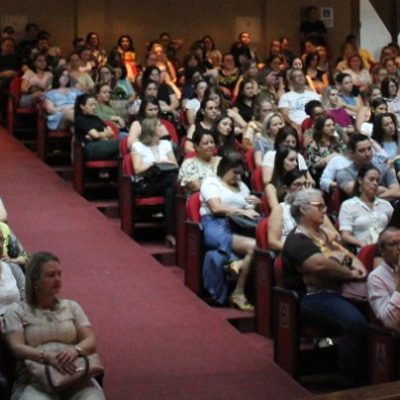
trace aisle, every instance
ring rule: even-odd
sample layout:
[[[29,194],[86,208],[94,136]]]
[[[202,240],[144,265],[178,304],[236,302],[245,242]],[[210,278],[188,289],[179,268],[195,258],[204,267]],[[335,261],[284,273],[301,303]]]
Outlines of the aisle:
[[[117,226],[82,198],[73,192],[71,186],[0,128],[0,193],[9,213],[9,221],[18,236],[30,252],[41,250],[51,251],[60,257],[63,265],[63,296],[79,301],[91,319],[98,338],[98,350],[106,366],[105,388],[108,400],[195,399],[252,399],[289,399],[306,395],[306,391],[261,354],[237,331],[221,319],[189,291],[170,273],[163,268],[137,244],[119,230]]]

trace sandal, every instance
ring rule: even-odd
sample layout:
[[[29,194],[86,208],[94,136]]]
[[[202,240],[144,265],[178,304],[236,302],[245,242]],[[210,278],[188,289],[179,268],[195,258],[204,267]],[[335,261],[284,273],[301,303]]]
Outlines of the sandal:
[[[245,311],[252,311],[254,310],[254,306],[249,303],[245,295],[243,294],[235,293],[230,296],[230,304],[234,307],[240,310]]]
[[[226,271],[232,275],[232,276],[236,277],[239,275],[241,268],[241,262],[240,260],[236,260],[231,262],[224,267]]]

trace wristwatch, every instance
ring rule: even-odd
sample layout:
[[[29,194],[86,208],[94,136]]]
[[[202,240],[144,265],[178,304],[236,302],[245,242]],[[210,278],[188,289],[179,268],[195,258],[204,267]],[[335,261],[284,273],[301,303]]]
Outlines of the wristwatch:
[[[83,349],[78,345],[74,345],[74,348],[77,352],[79,357],[80,356],[81,356],[83,352]]]

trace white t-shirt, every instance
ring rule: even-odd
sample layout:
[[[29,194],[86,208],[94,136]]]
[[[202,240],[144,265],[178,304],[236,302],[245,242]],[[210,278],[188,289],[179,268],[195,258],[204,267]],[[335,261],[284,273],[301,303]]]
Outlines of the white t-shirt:
[[[276,150],[269,150],[264,156],[262,161],[262,165],[266,167],[269,167],[274,168],[275,158],[276,154]],[[307,165],[304,158],[302,154],[298,153],[298,166],[299,170],[308,170]]]
[[[160,140],[159,145],[150,147],[146,145],[139,141],[134,143],[132,146],[131,152],[141,155],[142,159],[145,164],[151,164],[155,162],[164,162],[169,161],[168,154],[172,152],[172,146],[170,141],[166,140]]]
[[[279,101],[278,108],[288,108],[289,112],[288,117],[294,122],[299,125],[303,124],[302,123],[308,116],[305,112],[305,106],[309,101],[314,100],[320,100],[320,96],[314,92],[307,90],[306,89],[303,93],[299,93],[292,91],[283,94]]]
[[[6,307],[11,304],[20,300],[20,295],[16,280],[8,264],[1,261],[0,284],[0,315],[4,314]]]
[[[219,177],[206,177],[201,185],[200,194],[201,205],[200,210],[200,215],[208,215],[212,213],[206,202],[213,198],[219,198],[221,203],[226,206],[238,208],[239,209],[252,208],[253,206],[246,201],[245,198],[250,195],[250,189],[242,182],[239,183],[239,191],[237,192],[230,189],[223,183]]]

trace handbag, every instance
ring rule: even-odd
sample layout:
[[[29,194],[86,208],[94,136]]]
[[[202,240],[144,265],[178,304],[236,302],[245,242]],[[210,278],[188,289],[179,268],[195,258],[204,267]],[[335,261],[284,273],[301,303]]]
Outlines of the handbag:
[[[231,228],[232,232],[238,234],[245,236],[252,237],[254,238],[256,234],[256,229],[258,224],[262,218],[262,216],[253,219],[242,215],[228,215],[227,218]]]
[[[172,173],[176,173],[178,171],[178,167],[175,164],[163,162],[158,162],[160,163],[155,163],[149,168],[144,172],[143,177],[148,180],[153,180],[161,177],[166,174]]]
[[[48,393],[54,393],[54,391],[61,391],[85,379],[89,379],[104,373],[104,367],[97,353],[87,356],[81,355],[74,360],[76,370],[74,374],[64,374],[60,372],[54,367],[50,365],[37,362],[30,360],[25,360],[24,363],[34,380],[40,385],[41,389]]]

